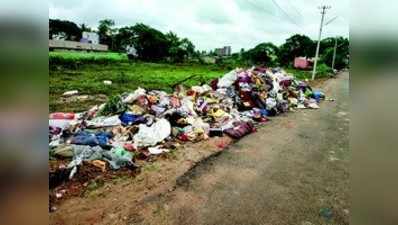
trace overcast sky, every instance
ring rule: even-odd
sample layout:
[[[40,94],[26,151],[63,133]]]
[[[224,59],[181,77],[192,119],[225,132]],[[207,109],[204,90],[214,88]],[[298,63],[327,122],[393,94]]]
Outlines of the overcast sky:
[[[327,10],[325,22],[338,15],[338,18],[324,28],[323,37],[340,35],[345,37],[349,36],[349,0],[343,0],[209,0],[73,0],[49,0],[49,18],[70,20],[78,24],[84,23],[96,29],[99,20],[109,18],[114,20],[117,27],[134,25],[139,22],[149,25],[163,32],[173,31],[181,37],[188,37],[199,50],[208,50],[227,45],[231,45],[234,53],[242,48],[249,49],[262,42],[272,42],[277,45],[283,44],[286,38],[296,33],[305,34],[313,39],[317,39],[321,15],[319,5],[330,5],[331,9]]]

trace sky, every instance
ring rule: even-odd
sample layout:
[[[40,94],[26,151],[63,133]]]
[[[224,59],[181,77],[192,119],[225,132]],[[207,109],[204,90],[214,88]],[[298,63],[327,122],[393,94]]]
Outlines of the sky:
[[[114,19],[116,27],[131,26],[137,23],[144,23],[163,32],[173,31],[180,37],[186,37],[192,41],[198,50],[209,50],[228,45],[232,47],[232,52],[238,52],[241,48],[250,49],[263,42],[271,42],[277,45],[283,44],[287,38],[294,34],[304,34],[315,40],[318,36],[321,17],[321,10],[317,7],[325,4],[332,7],[326,11],[325,22],[337,16],[337,18],[323,29],[322,38],[336,36],[349,37],[349,22],[350,4],[348,0],[188,0],[75,0],[49,0],[49,18],[56,19],[70,20],[80,25],[84,23],[93,28],[98,27],[98,21],[102,19]]]

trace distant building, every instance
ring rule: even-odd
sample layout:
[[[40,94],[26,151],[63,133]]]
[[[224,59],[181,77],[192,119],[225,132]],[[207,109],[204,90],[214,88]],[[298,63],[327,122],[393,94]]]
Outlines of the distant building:
[[[51,38],[51,39],[56,40],[66,40],[66,36],[65,32],[61,32],[57,34],[53,34]]]
[[[221,56],[230,56],[231,54],[231,46],[225,46],[222,48],[216,48],[215,51],[216,55]]]
[[[138,55],[136,48],[132,45],[127,45],[125,49],[126,49],[126,52],[129,59],[133,59],[139,56]]]
[[[50,39],[49,42],[49,50],[59,49],[76,50],[95,51],[108,51],[108,46],[106,45],[80,42],[74,41],[70,41],[58,40]]]
[[[294,68],[301,69],[308,69],[312,68],[313,64],[313,60],[305,57],[295,57],[294,62]]]
[[[95,32],[88,32],[84,31],[82,34],[82,38],[81,38],[80,42],[85,43],[95,44],[99,44],[99,35]]]

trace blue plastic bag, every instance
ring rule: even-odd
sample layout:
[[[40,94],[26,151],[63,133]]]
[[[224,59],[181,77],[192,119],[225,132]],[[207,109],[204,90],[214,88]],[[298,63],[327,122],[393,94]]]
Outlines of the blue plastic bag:
[[[119,116],[120,121],[121,119],[122,125],[130,125],[138,123],[145,122],[145,118],[144,117],[140,115],[136,115],[128,112],[125,112]]]
[[[319,91],[313,91],[313,98],[319,103],[321,99],[323,99],[325,96],[323,92]]]

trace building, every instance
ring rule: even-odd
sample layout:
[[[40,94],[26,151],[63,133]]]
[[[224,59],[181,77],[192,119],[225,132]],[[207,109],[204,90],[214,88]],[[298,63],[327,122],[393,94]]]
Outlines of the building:
[[[294,62],[294,68],[301,69],[311,69],[313,65],[313,60],[311,59],[309,59],[305,57],[295,57]]]
[[[82,34],[82,38],[81,38],[80,42],[85,43],[95,44],[99,44],[99,35],[95,32],[88,32],[84,31]]]
[[[54,40],[50,39],[49,42],[49,50],[59,49],[74,50],[96,51],[108,51],[108,46],[106,45],[89,43],[79,42],[74,41]]]
[[[53,34],[51,38],[54,40],[66,40],[66,36],[65,32],[61,32],[57,34]]]
[[[222,48],[216,48],[215,51],[216,55],[221,56],[230,56],[231,54],[231,46],[225,46]]]
[[[125,49],[126,49],[126,52],[129,59],[133,59],[139,56],[138,55],[136,48],[135,49],[134,45],[127,45]]]

